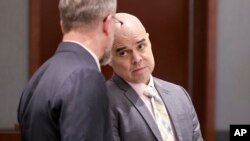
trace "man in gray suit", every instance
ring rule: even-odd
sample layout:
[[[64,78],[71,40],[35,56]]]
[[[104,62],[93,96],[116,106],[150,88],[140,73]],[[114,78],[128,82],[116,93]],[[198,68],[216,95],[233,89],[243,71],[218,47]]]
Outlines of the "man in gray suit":
[[[112,141],[109,113],[108,115],[109,105],[105,80],[100,71],[100,63],[105,64],[108,62],[113,42],[116,22],[113,17],[116,11],[116,0],[59,0],[59,8],[61,21],[61,25],[63,33],[63,40],[59,45],[54,55],[40,67],[27,84],[22,94],[19,105],[18,112],[18,119],[21,129],[21,135],[22,141]]]
[[[135,16],[124,13],[117,13],[116,18],[122,24],[117,24],[116,28],[114,44],[112,50],[112,58],[110,64],[114,70],[114,74],[111,79],[112,80],[107,81],[108,94],[111,104],[111,112],[113,136],[114,141],[168,141],[169,139],[172,141],[203,141],[202,137],[199,122],[191,100],[187,92],[180,86],[159,79],[152,76],[155,64],[148,33],[146,31],[142,24]],[[155,105],[153,103],[152,96],[151,98],[143,94],[145,93],[144,88],[149,86],[156,91],[155,95],[157,95],[165,107],[165,112],[168,117],[168,131],[172,137],[166,139],[160,124],[155,121],[158,119],[156,110],[154,109]],[[166,118],[162,120],[167,120]]]

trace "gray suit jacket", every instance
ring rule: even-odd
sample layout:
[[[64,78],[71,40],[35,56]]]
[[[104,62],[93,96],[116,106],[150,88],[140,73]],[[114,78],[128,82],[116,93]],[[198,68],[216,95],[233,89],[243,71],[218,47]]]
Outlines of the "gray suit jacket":
[[[160,133],[154,120],[152,116],[143,101],[139,97],[133,89],[123,80],[118,76],[114,74],[111,80],[107,81],[108,95],[110,100],[111,110],[112,123],[113,137],[114,141],[162,141]],[[153,78],[155,86],[158,92],[161,96],[169,113],[175,132],[175,136],[177,141],[203,141],[202,137],[199,122],[196,113],[191,100],[187,92],[181,87],[177,85],[155,78]]]

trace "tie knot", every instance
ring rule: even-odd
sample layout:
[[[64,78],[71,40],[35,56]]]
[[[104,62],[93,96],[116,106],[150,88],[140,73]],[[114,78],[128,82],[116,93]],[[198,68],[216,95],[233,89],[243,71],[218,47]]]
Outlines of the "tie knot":
[[[156,94],[156,93],[153,87],[149,86],[145,86],[144,91],[144,93],[143,94],[148,97],[151,98],[157,95]]]
[[[162,103],[162,101],[159,95],[157,95],[157,91],[153,88],[155,87],[147,86],[144,88],[144,93],[143,94],[149,98],[152,98],[161,103]]]

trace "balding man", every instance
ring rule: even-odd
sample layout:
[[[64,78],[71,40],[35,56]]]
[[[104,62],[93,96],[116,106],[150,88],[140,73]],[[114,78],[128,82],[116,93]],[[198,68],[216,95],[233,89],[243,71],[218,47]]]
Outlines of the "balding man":
[[[149,35],[140,21],[135,16],[124,13],[117,13],[116,17],[120,24],[116,24],[116,28],[114,44],[112,50],[112,58],[110,64],[114,70],[114,74],[111,79],[112,80],[107,81],[108,94],[111,104],[111,110],[113,137],[114,141],[203,141],[202,137],[199,122],[191,100],[187,92],[182,87],[159,79],[152,76],[155,64],[150,42]]]

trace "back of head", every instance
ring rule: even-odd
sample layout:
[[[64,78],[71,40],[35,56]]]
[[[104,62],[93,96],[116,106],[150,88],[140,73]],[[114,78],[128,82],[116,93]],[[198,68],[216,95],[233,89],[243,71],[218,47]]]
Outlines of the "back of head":
[[[117,0],[60,0],[59,2],[59,6],[60,18],[62,22],[62,25],[64,29],[64,32],[68,32],[73,28],[82,26],[86,26],[95,24],[104,19],[107,14],[111,13],[115,13],[116,11]]]

